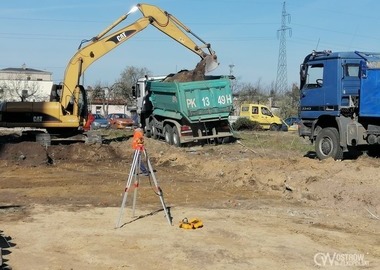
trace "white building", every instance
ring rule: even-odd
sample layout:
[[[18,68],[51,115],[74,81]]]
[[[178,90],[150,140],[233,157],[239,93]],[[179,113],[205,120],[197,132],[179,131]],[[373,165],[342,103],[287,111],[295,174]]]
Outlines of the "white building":
[[[104,116],[107,116],[107,114],[116,113],[123,113],[131,116],[136,110],[134,106],[129,105],[119,100],[113,100],[105,101],[100,99],[92,100],[92,102],[90,97],[89,106],[89,110],[93,113],[100,114]]]
[[[53,84],[52,77],[52,73],[35,69],[28,68],[24,65],[20,68],[6,68],[0,70],[0,101],[49,101],[50,97],[50,92]]]

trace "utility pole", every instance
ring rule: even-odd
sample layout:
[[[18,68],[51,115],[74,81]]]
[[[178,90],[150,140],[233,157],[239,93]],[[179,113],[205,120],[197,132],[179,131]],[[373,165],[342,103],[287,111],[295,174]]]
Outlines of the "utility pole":
[[[235,65],[234,64],[230,64],[229,66],[230,70],[230,74],[228,74],[232,76],[233,74],[233,69]]]
[[[232,92],[234,92],[236,83],[236,80],[231,78],[234,78],[233,72],[233,68],[236,66],[234,64],[230,64],[229,66],[230,70],[229,75],[230,75],[231,87]]]
[[[277,93],[284,93],[288,90],[287,73],[287,68],[286,47],[286,33],[289,32],[289,37],[291,37],[292,31],[291,33],[291,28],[287,26],[287,21],[289,24],[291,20],[290,13],[289,15],[286,11],[285,5],[285,1],[283,4],[282,14],[281,27],[277,32],[277,36],[280,40],[279,51],[278,61],[277,74],[275,89]]]

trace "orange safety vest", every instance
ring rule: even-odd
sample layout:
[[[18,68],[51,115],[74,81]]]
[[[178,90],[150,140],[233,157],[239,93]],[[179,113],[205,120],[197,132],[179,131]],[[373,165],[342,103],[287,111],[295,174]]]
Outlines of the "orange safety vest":
[[[83,127],[85,131],[87,131],[91,129],[91,125],[92,123],[95,119],[94,115],[91,113],[89,113],[86,121],[84,127]]]

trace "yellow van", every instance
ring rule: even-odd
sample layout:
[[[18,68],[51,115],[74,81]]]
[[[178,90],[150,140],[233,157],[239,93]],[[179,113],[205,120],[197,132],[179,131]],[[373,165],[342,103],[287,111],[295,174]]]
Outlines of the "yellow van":
[[[282,124],[282,120],[271,112],[267,106],[259,104],[242,104],[241,106],[240,113],[240,117],[246,117],[251,120],[256,122],[260,125],[262,129],[269,130],[274,130],[276,131],[281,130]]]

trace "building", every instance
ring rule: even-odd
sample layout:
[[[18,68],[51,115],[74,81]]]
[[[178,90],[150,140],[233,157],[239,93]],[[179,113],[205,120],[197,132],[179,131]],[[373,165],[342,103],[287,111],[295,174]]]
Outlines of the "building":
[[[90,97],[89,104],[89,110],[93,113],[102,114],[100,115],[107,116],[108,114],[115,113],[123,113],[128,115],[132,117],[136,114],[136,107],[121,100],[111,100],[93,99],[92,101]]]
[[[52,73],[45,71],[29,68],[28,69],[25,64],[20,68],[6,68],[0,70],[0,101],[49,101],[50,97],[50,92],[53,84],[52,77]]]
[[[97,97],[95,97],[96,91],[90,86],[86,89],[88,100],[88,108],[92,113],[96,113],[105,116],[112,113],[123,113],[132,116],[136,113],[136,106],[134,101],[128,100],[121,98],[111,98],[113,97],[104,98],[109,95],[105,92],[105,89],[98,90]]]

